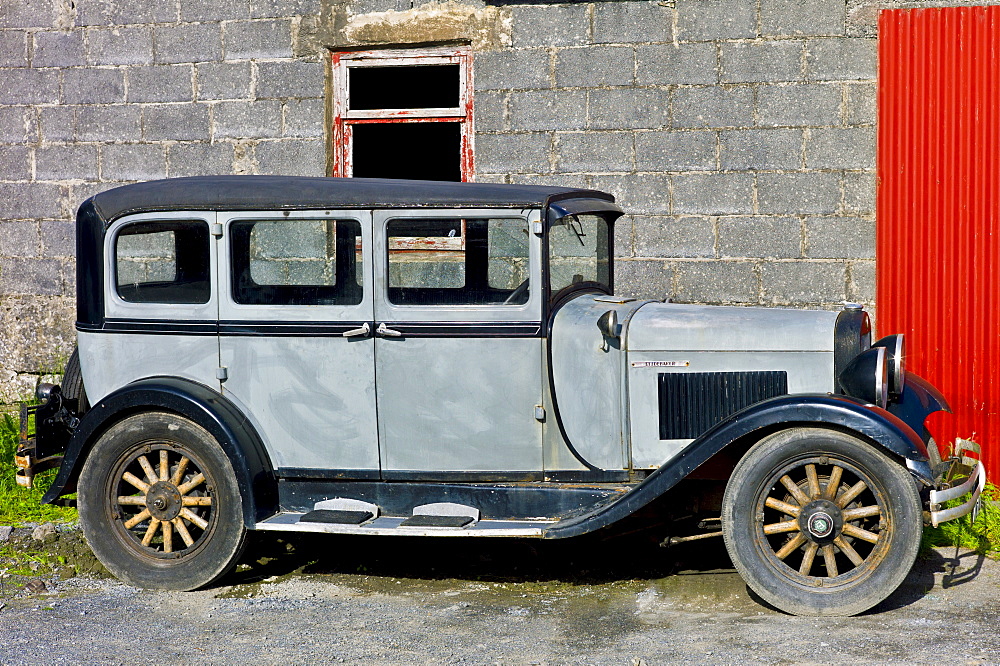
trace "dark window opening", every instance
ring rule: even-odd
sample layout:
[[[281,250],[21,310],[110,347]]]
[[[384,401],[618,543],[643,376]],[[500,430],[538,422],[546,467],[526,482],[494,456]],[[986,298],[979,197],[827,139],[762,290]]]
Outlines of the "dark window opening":
[[[386,109],[433,108],[454,108],[460,105],[460,67],[456,65],[443,65],[354,67],[349,70],[349,111]]]
[[[395,178],[446,181],[461,181],[461,124],[457,122],[413,122],[409,123],[366,123],[353,125],[353,165],[352,176],[357,177]]]
[[[201,304],[209,302],[211,293],[209,230],[204,221],[158,221],[132,224],[122,228],[116,239],[116,286],[119,296],[128,303]]]

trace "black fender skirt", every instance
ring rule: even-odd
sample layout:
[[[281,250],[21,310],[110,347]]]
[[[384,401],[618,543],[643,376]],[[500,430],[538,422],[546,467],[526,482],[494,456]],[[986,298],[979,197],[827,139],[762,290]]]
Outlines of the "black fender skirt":
[[[848,396],[828,394],[809,394],[787,395],[760,402],[741,411],[715,426],[696,439],[679,454],[649,475],[645,480],[615,502],[601,507],[591,513],[558,522],[544,532],[544,538],[566,538],[590,532],[610,525],[629,516],[672,488],[717,453],[734,442],[749,437],[761,437],[785,428],[798,427],[828,427],[854,433],[905,461],[909,470],[923,482],[932,482],[925,443],[921,435],[923,418],[930,413],[947,406],[929,383],[922,381],[913,385],[909,409],[905,411],[906,420],[883,409]]]
[[[56,479],[42,499],[42,503],[52,503],[61,496],[73,492],[86,455],[92,445],[108,427],[129,415],[145,411],[169,411],[185,417],[205,428],[217,441],[231,460],[243,502],[244,523],[250,527],[277,511],[278,499],[276,476],[262,441],[254,428],[230,401],[212,389],[187,380],[175,378],[148,378],[126,385],[99,401],[85,414],[70,440]]]

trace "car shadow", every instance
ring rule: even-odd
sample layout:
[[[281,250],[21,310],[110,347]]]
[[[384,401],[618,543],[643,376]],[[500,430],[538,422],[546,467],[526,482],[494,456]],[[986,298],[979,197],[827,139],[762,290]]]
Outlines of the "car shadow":
[[[973,551],[963,551],[956,547],[954,549],[946,548],[930,549],[920,555],[910,573],[897,590],[882,602],[863,614],[865,615],[876,614],[909,606],[930,594],[936,585],[936,574],[943,574],[941,581],[941,588],[950,588],[970,582],[976,578],[981,571],[985,556]]]

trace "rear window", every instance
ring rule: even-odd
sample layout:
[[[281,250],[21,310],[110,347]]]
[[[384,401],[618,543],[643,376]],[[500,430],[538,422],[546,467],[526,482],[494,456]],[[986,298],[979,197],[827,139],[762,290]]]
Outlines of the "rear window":
[[[208,303],[211,295],[210,266],[210,241],[207,223],[199,220],[183,221],[168,221],[135,223],[123,227],[117,235],[115,249],[117,294],[125,301],[136,303],[198,304]]]

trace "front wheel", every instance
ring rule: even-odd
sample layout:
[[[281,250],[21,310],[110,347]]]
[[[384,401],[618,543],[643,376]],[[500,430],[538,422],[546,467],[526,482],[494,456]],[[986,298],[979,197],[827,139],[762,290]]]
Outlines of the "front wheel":
[[[767,602],[784,611],[797,615],[840,616],[858,614],[881,602],[897,588],[912,568],[919,548],[922,529],[921,503],[914,481],[904,467],[870,445],[842,432],[813,428],[797,428],[777,433],[757,443],[736,466],[724,494],[722,522],[727,551],[749,587]]]
[[[241,497],[230,460],[212,436],[200,426],[173,413],[150,412],[133,415],[112,426],[92,447],[78,482],[79,516],[86,540],[99,560],[119,579],[139,587],[178,590],[193,590],[215,581],[231,569],[242,550],[245,539]]]

